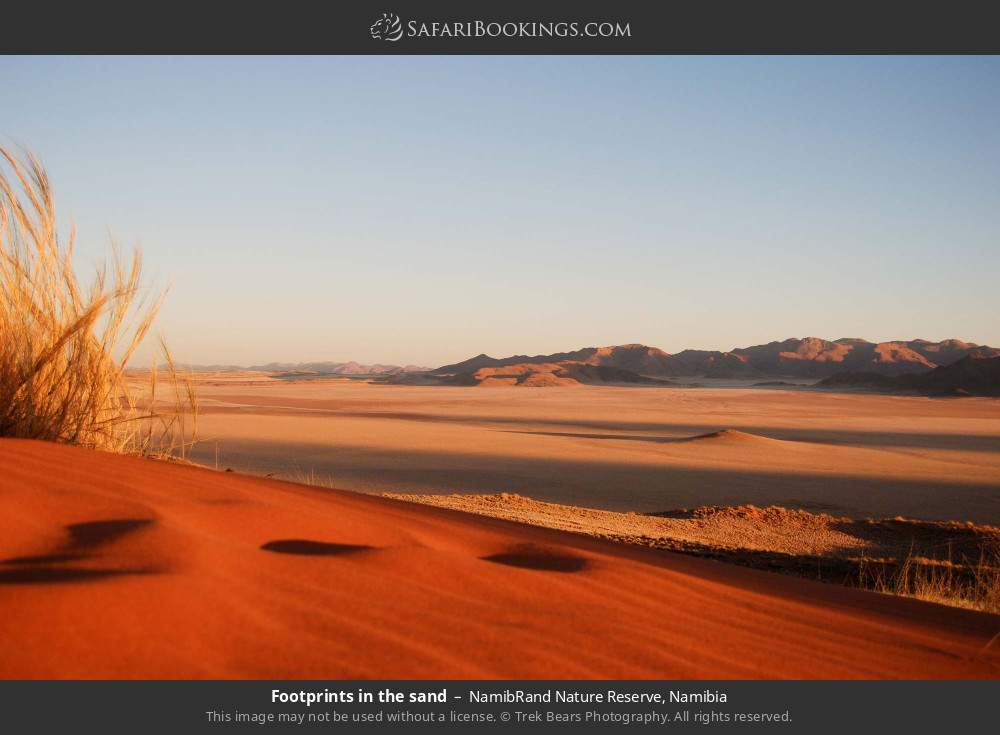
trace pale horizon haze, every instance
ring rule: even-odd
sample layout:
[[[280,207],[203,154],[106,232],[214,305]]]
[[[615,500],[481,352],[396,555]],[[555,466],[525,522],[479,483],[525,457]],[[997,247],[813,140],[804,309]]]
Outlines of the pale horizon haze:
[[[0,84],[5,91],[0,143],[22,145],[41,156],[53,181],[60,218],[78,226],[78,263],[87,270],[109,253],[109,230],[125,245],[141,245],[150,283],[171,288],[157,325],[181,362],[239,364],[332,360],[436,366],[478,355],[536,354],[636,341],[665,349],[728,349],[792,337],[963,340],[1000,346],[1000,58],[967,56],[607,57],[7,57],[0,57]]]

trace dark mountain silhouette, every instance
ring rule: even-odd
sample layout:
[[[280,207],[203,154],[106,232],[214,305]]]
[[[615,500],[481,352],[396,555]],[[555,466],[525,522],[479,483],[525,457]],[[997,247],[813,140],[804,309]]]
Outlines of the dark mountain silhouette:
[[[899,342],[870,343],[864,340],[847,338],[831,341],[811,337],[802,339],[790,339],[758,346],[734,349],[732,353],[746,358],[748,365],[762,374],[807,377],[820,377],[847,370],[866,370],[883,374],[894,374],[932,370],[937,364],[909,347],[907,343]]]
[[[824,388],[854,390],[866,390],[895,393],[916,393],[933,396],[1000,396],[1000,357],[994,355],[995,350],[971,353],[949,365],[940,366],[921,374],[888,375],[866,372],[848,372],[828,377],[817,385]]]
[[[686,349],[669,357],[670,376],[682,376],[724,378],[740,378],[765,377],[764,373],[750,365],[747,357],[733,352],[728,352]]]

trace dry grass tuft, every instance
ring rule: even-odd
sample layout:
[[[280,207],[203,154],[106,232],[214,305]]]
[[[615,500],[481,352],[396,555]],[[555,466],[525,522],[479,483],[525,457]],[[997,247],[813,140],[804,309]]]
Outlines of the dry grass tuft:
[[[926,601],[1000,614],[1000,548],[984,549],[978,562],[971,564],[929,559],[912,552],[901,559],[885,560],[861,559],[858,571],[858,586],[883,593],[912,597]]]
[[[38,439],[75,444],[112,452],[151,455],[183,455],[196,433],[197,401],[191,381],[178,374],[167,347],[161,342],[173,393],[165,410],[157,410],[157,379],[154,365],[148,393],[142,403],[125,379],[125,366],[149,331],[163,298],[147,298],[141,287],[141,255],[136,251],[128,261],[122,258],[115,243],[110,264],[99,269],[89,287],[81,283],[72,264],[74,231],[64,245],[59,238],[50,182],[40,161],[28,152],[19,157],[0,146],[0,436]]]

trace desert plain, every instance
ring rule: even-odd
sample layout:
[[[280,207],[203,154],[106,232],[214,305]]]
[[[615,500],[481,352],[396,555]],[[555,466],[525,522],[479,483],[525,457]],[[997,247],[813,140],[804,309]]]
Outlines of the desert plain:
[[[857,518],[894,516],[1000,525],[1000,401],[989,398],[943,399],[813,391],[736,388],[661,388],[586,386],[564,389],[429,387],[400,386],[349,380],[287,381],[260,375],[201,377],[200,441],[191,458],[204,465],[370,493],[452,494],[509,492],[555,503],[626,512],[649,513],[711,505],[776,505]]]

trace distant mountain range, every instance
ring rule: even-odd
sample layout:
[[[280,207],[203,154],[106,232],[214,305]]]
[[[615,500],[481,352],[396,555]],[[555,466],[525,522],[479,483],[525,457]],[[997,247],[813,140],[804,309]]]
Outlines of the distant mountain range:
[[[795,338],[727,351],[687,350],[671,354],[657,348],[637,344],[584,348],[576,351],[533,356],[519,355],[499,359],[482,354],[459,363],[442,366],[429,372],[435,375],[467,373],[486,367],[505,367],[509,365],[572,362],[621,368],[652,377],[694,377],[749,378],[798,377],[820,378],[846,371],[864,371],[890,375],[925,372],[941,365],[947,365],[975,352],[989,356],[1000,356],[1000,350],[952,339],[936,342],[921,340],[873,343],[862,339],[844,338],[832,341],[811,337]]]
[[[921,339],[875,343],[853,337],[830,341],[808,336],[724,351],[690,349],[671,354],[657,348],[639,344],[581,348],[574,351],[530,356],[521,354],[497,359],[485,354],[433,369],[412,365],[361,364],[356,362],[274,362],[252,366],[220,365],[182,365],[192,371],[227,371],[248,370],[291,375],[372,376],[398,384],[421,385],[560,387],[588,384],[619,385],[666,385],[698,378],[781,382],[788,378],[816,381],[819,388],[964,395],[1000,395],[996,373],[1000,360],[1000,349],[952,339],[935,342]]]
[[[377,364],[368,365],[352,362],[305,362],[301,363],[275,362],[259,365],[248,366],[226,365],[180,365],[182,369],[198,372],[241,371],[248,371],[334,375],[391,375],[414,372],[428,372],[429,368],[412,365],[401,366]]]
[[[638,344],[583,348],[575,351],[531,356],[523,355],[495,358],[485,354],[416,375],[400,375],[393,381],[403,383],[441,383],[457,385],[564,385],[582,383],[621,383],[666,382],[678,378],[760,379],[794,378],[818,380],[837,375],[855,373],[888,377],[927,373],[970,356],[981,358],[1000,357],[1000,350],[954,339],[934,342],[923,339],[874,343],[862,339],[844,338],[831,341],[813,337],[789,339],[727,351],[685,350],[671,354],[657,348]],[[604,369],[604,374],[583,370],[580,366]]]

